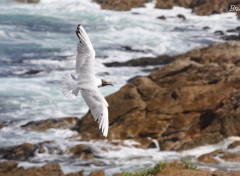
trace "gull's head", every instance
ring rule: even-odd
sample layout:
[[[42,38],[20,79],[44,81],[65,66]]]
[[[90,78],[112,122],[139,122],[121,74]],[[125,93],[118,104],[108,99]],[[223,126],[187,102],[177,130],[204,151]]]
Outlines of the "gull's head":
[[[102,83],[100,87],[108,86],[109,85],[113,86],[113,84],[112,83],[107,81],[103,79],[101,79]]]

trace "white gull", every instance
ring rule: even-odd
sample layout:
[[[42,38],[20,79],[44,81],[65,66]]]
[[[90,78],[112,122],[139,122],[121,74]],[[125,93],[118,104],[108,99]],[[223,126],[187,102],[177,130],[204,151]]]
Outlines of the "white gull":
[[[82,96],[90,110],[94,118],[99,124],[99,129],[102,132],[103,136],[107,137],[108,131],[109,122],[108,115],[108,103],[100,92],[98,88],[99,87],[107,86],[112,84],[102,79],[96,78],[94,70],[95,52],[93,48],[92,44],[87,34],[82,25],[78,25],[76,32],[77,36],[78,36],[79,40],[77,48],[76,67],[76,74],[67,73],[63,78],[61,88],[62,88],[62,92],[67,98],[72,99],[76,99],[80,90]]]

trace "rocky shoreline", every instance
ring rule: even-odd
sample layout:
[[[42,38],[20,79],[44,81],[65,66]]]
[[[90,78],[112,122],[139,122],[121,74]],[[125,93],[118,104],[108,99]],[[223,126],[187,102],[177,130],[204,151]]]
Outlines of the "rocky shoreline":
[[[236,41],[230,41],[228,42],[215,44],[208,47],[193,50],[181,55],[172,58],[172,62],[158,70],[153,72],[148,76],[138,76],[129,80],[128,84],[124,86],[117,92],[107,97],[107,101],[109,102],[110,126],[108,141],[112,143],[117,140],[121,141],[128,139],[134,140],[140,143],[135,147],[146,148],[156,147],[156,140],[161,150],[174,150],[179,151],[188,149],[207,144],[215,144],[230,136],[239,136],[240,126],[240,81],[239,77],[240,71],[240,42]],[[33,144],[27,143],[13,147],[0,149],[0,158],[7,161],[0,164],[1,166],[7,166],[7,170],[3,167],[0,171],[1,175],[21,175],[21,173],[52,174],[64,175],[61,170],[59,164],[48,164],[37,169],[33,168],[26,169],[17,167],[17,162],[22,161],[26,161],[34,157],[35,153],[54,152],[60,155],[67,151],[63,151],[52,141],[46,141],[38,144]],[[27,130],[38,131],[45,131],[51,128],[66,129],[77,131],[80,138],[83,141],[103,139],[96,130],[98,126],[88,112],[81,120],[71,117],[33,121],[21,126]],[[197,161],[205,163],[216,164],[220,162],[218,158],[228,162],[240,162],[239,150],[240,148],[239,141],[228,146],[226,150],[217,150],[199,157]],[[86,160],[96,157],[92,148],[87,145],[80,144],[69,148],[67,152],[71,155]],[[69,175],[82,175],[83,171]],[[3,123],[1,128],[8,125]],[[105,175],[103,170],[101,175]]]
[[[200,1],[198,0],[157,0],[155,6],[155,8],[164,9],[170,9],[176,6],[192,9],[192,13],[194,13],[197,15],[203,16],[208,15],[217,14],[225,12],[229,12],[230,8],[230,5],[234,5],[239,7],[240,3],[240,1],[238,0],[221,0],[223,1],[215,0],[211,1],[205,0]],[[127,11],[133,9],[131,8],[140,7],[144,7],[145,2],[146,3],[151,1],[147,0],[121,0],[117,1],[113,0],[105,0],[107,1],[99,0],[93,0],[96,2],[100,4],[102,9],[116,10],[119,11]],[[240,17],[240,12],[236,12],[237,16]]]
[[[109,139],[133,139],[139,141],[144,147],[149,147],[151,143],[150,137],[157,140],[162,150],[182,150],[191,148],[208,143],[210,144],[218,142],[229,136],[238,136],[240,118],[238,114],[239,108],[239,89],[240,87],[238,75],[240,71],[239,67],[240,57],[240,46],[239,42],[232,41],[213,45],[209,47],[194,50],[182,55],[176,57],[174,61],[159,70],[154,72],[148,76],[142,76],[131,79],[128,84],[123,87],[117,92],[107,97],[109,103],[110,123],[110,128]],[[96,139],[100,137],[93,128],[89,129],[88,126],[97,125],[92,119],[90,112],[73,128],[79,132],[84,139]]]
[[[155,148],[159,146],[162,151],[181,151],[208,144],[215,144],[231,136],[240,136],[240,54],[240,37],[238,28],[225,31],[215,31],[225,42],[198,49],[193,50],[178,56],[160,56],[156,58],[150,57],[136,59],[122,63],[104,63],[108,67],[133,66],[156,66],[153,72],[148,76],[138,76],[129,80],[127,84],[115,93],[106,98],[109,103],[110,131],[107,139],[110,144],[122,145],[122,141],[127,139],[136,141],[140,144],[135,146],[144,149]],[[0,176],[41,175],[79,176],[86,175],[83,171],[68,174],[64,174],[58,162],[50,162],[40,167],[23,168],[18,166],[19,162],[31,160],[37,153],[46,153],[60,155],[67,154],[83,160],[90,160],[97,157],[90,145],[80,144],[70,147],[66,150],[62,150],[54,141],[45,141],[37,144],[26,143],[19,145],[0,149]],[[50,119],[38,121],[33,121],[21,126],[24,130],[43,132],[52,128],[67,129],[77,132],[77,140],[84,141],[105,139],[97,133],[97,125],[89,112],[83,118],[69,117]],[[240,5],[240,1],[236,0],[226,1],[206,1],[180,0],[174,1],[156,0],[156,8],[167,9],[177,6],[191,8],[193,13],[200,15],[209,15],[218,13],[227,12],[230,4]],[[240,141],[232,142],[226,149],[219,149],[197,157],[197,162],[208,164],[219,164],[223,161],[232,163],[240,161]],[[104,9],[124,11],[136,7],[143,7],[149,0],[122,0],[118,1],[110,0],[105,1],[95,0]],[[214,172],[203,170],[187,170],[180,166],[178,167],[170,167],[156,175],[164,175],[171,171],[171,175],[177,174],[188,175],[240,175],[240,171],[222,171],[218,170]],[[95,170],[88,176],[106,176],[105,170]],[[17,0],[18,2],[31,3],[36,3],[40,0]],[[0,130],[4,129],[9,123],[0,123]],[[178,18],[187,19],[179,13]],[[163,15],[160,20],[167,19]],[[160,69],[159,65],[166,65]],[[106,147],[100,150],[108,150]],[[114,176],[123,175],[119,173]]]
[[[234,5],[238,7],[240,6],[240,0],[220,0],[222,1],[216,0],[211,1],[205,0],[200,1],[198,0],[157,0],[155,6],[155,8],[164,9],[170,9],[176,6],[192,9],[192,13],[202,16],[216,14],[227,12],[231,9],[230,5]],[[146,2],[147,3],[152,1],[150,0],[117,0],[119,1],[113,0],[92,0],[95,2],[99,4],[100,4],[101,8],[104,9],[120,11],[128,11],[132,9],[133,8],[140,7],[144,7]],[[17,2],[24,3],[38,3],[41,1],[39,0],[16,0]],[[235,13],[240,19],[240,13],[239,11]],[[184,19],[186,19],[183,17],[179,17]]]

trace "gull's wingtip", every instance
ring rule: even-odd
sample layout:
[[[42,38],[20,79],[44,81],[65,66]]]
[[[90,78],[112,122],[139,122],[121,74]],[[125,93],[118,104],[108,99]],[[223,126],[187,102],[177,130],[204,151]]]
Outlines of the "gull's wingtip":
[[[78,30],[79,30],[84,27],[83,26],[82,24],[78,24],[77,29]]]

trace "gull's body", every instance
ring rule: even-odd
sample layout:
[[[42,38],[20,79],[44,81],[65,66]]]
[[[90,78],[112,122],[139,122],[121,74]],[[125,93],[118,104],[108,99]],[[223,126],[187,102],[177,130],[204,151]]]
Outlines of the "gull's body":
[[[99,124],[99,128],[102,132],[105,137],[107,136],[109,123],[108,116],[108,104],[104,97],[103,97],[97,87],[107,86],[105,85],[112,85],[103,80],[96,77],[94,70],[95,52],[93,48],[92,44],[86,32],[82,26],[78,25],[76,33],[79,39],[79,42],[77,47],[76,68],[76,74],[71,74],[69,73],[65,75],[62,81],[62,91],[65,96],[71,99],[75,99],[80,92],[87,105],[91,111],[94,118]]]

